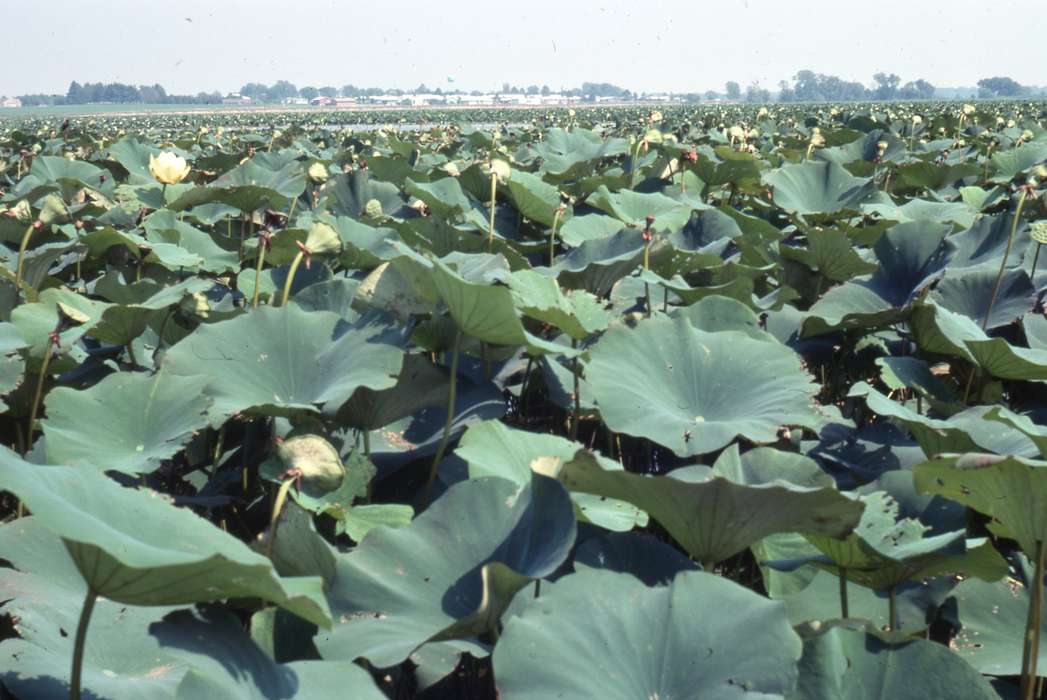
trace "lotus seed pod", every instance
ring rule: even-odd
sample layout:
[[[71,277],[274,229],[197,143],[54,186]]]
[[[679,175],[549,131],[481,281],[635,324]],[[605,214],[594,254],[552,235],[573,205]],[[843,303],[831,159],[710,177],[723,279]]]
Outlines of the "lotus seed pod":
[[[345,477],[346,471],[338,452],[326,439],[317,435],[301,435],[286,439],[277,446],[277,455],[287,472],[293,471],[301,476],[303,487],[311,491],[326,493],[332,492],[340,487]]]
[[[335,254],[341,251],[341,240],[333,228],[327,224],[320,222],[313,224],[309,231],[305,244],[310,253],[316,255]]]
[[[1029,229],[1032,240],[1039,244],[1043,245],[1047,244],[1047,220],[1042,220],[1031,223]]]
[[[327,181],[329,177],[329,173],[325,165],[319,162],[315,162],[307,169],[307,176],[314,184],[321,184]]]
[[[184,180],[191,170],[185,159],[172,152],[160,152],[159,156],[150,155],[149,166],[150,172],[156,180],[166,185],[176,184]]]
[[[380,218],[383,214],[383,209],[380,201],[376,199],[369,199],[364,206],[364,216],[370,218]]]

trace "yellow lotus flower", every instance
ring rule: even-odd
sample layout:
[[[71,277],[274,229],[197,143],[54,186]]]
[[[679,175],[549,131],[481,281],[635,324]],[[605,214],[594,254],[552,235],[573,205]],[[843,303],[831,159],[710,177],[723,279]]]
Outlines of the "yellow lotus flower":
[[[189,173],[191,169],[186,160],[172,152],[161,152],[159,156],[150,155],[149,168],[150,172],[155,179],[165,185],[172,185],[181,182]]]
[[[974,105],[968,103],[963,105],[962,110],[964,115],[969,116],[973,115],[975,113],[976,109]]]
[[[757,114],[757,119],[764,118],[769,116],[769,110],[765,107],[761,107]]]

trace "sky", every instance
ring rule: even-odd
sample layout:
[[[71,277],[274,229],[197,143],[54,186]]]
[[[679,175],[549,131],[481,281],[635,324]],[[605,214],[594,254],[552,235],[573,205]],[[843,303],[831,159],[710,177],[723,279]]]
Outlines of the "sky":
[[[362,2],[355,0],[4,0],[6,67],[0,74],[0,94],[65,93],[70,81],[162,84],[169,93],[234,92],[247,82],[289,80],[298,86],[351,85],[411,89],[422,83],[432,87],[493,90],[505,83],[570,88],[585,82],[609,82],[636,91],[705,92],[733,79],[744,87],[754,81],[769,89],[805,68],[870,84],[875,71],[895,72],[905,81],[923,78],[938,86],[970,86],[986,76],[1007,75],[1026,85],[1047,84],[1047,56],[1043,48],[1047,12],[1034,9],[1043,0],[876,0],[663,0],[625,1],[529,0],[506,2],[463,0]]]

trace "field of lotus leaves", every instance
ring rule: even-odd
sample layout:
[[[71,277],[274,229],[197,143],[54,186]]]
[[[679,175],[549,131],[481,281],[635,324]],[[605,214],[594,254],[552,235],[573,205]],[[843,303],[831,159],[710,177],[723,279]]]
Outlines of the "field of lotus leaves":
[[[734,106],[523,111],[164,115],[0,120],[0,660],[0,697],[26,700],[474,698],[478,700],[787,698],[791,700],[1044,698],[1047,639],[1041,641],[1047,526],[1047,253],[1047,105],[1027,102]]]

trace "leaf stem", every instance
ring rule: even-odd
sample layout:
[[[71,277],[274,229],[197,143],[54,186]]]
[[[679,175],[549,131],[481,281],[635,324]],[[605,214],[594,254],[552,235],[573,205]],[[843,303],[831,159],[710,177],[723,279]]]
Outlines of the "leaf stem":
[[[42,396],[43,386],[54,351],[54,343],[49,340],[42,362],[33,399],[30,410],[26,443],[26,451],[31,449],[36,420]]]
[[[282,307],[287,305],[294,278],[304,256],[304,251],[299,251],[293,260],[284,284],[280,305]]]
[[[1045,561],[1047,553],[1043,540],[1038,540],[1036,544],[1035,563],[1032,579],[1029,583],[1032,595],[1030,600],[1023,649],[1023,658],[1019,697],[1023,700],[1034,700],[1037,681],[1037,669],[1042,609],[1045,567]]]
[[[849,604],[847,584],[846,567],[840,567],[838,572],[839,586],[839,593],[841,608],[841,617],[845,619],[849,618]]]
[[[897,604],[897,595],[896,586],[889,589],[889,627],[892,632],[897,631],[899,627],[899,622]]]
[[[88,626],[98,595],[94,590],[89,587],[83,603],[75,636],[70,681],[70,700],[81,700],[81,683],[83,659]]]
[[[456,402],[457,376],[462,332],[459,328],[456,332],[453,344],[448,393],[447,407],[447,415],[441,440],[433,460],[423,494],[423,504],[429,503],[431,489],[437,475],[438,466],[442,459],[450,439],[450,435],[454,417],[454,410]]]
[[[549,266],[552,267],[554,263],[555,253],[555,244],[557,228],[563,208],[558,206],[554,213],[554,218],[549,241]]]
[[[280,514],[286,502],[288,493],[291,487],[295,482],[295,478],[291,477],[284,480],[281,484],[277,493],[270,519],[269,532],[266,547],[266,556],[271,560],[275,543]]]
[[[251,303],[252,309],[257,309],[259,303],[260,289],[260,278],[264,263],[267,246],[260,241],[258,256],[256,267],[255,286],[252,296],[252,301]]]
[[[496,173],[492,171],[491,175],[490,192],[489,232],[487,250],[488,253],[492,252],[495,230],[496,202],[498,177]]]
[[[580,374],[578,356],[576,355],[572,359],[573,391],[573,415],[571,425],[570,440],[576,440],[579,432],[580,412]],[[572,338],[571,343],[572,349],[577,349],[578,343],[576,339]]]
[[[981,325],[983,331],[986,330],[1002,281],[1006,266],[1013,243],[1014,238],[1020,219],[1021,214],[1026,200],[1027,191],[1024,187],[1021,192],[1001,263],[1000,269],[998,273],[985,315]]]
[[[35,229],[34,225],[30,224],[26,230],[21,240],[18,254],[15,281],[15,286],[16,294],[19,292],[23,274],[24,266],[24,258],[32,234]]]

